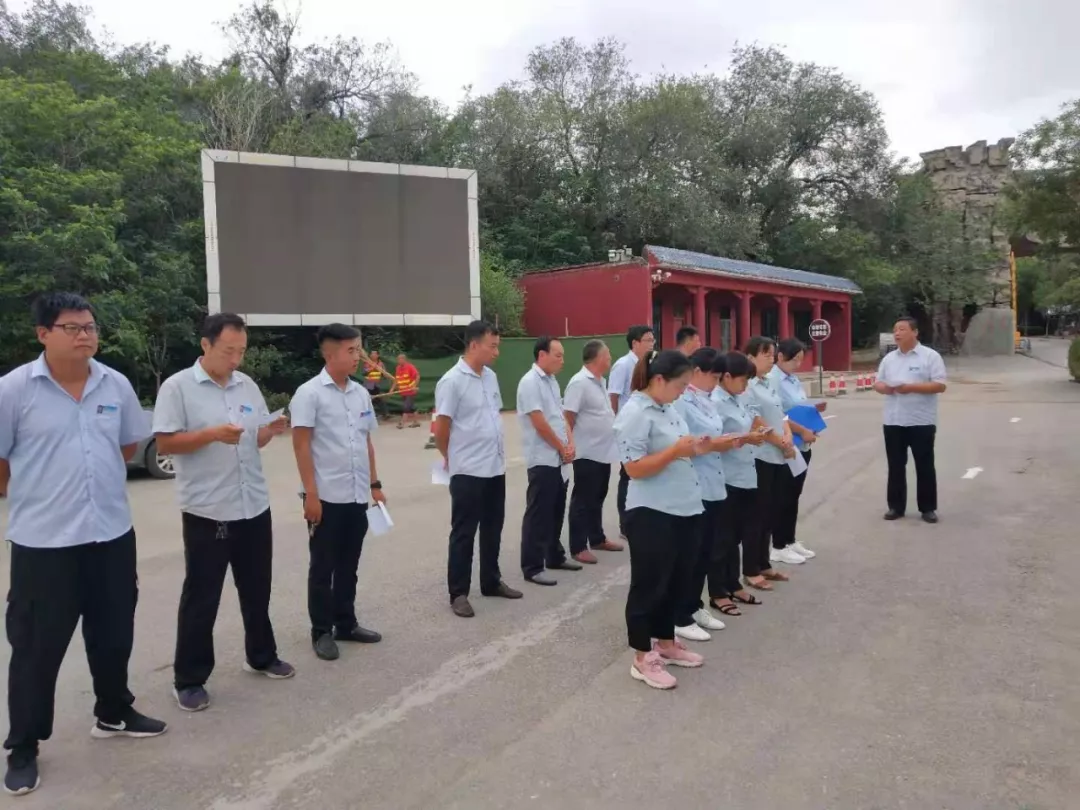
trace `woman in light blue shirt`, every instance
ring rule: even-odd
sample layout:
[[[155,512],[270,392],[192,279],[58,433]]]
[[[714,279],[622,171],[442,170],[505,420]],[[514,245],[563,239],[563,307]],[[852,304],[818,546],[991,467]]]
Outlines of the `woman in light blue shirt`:
[[[759,520],[757,498],[756,448],[764,442],[766,428],[750,407],[746,391],[749,380],[756,372],[748,357],[741,352],[731,352],[718,359],[719,383],[712,393],[712,400],[720,417],[723,433],[747,435],[744,445],[722,455],[727,497],[722,503],[719,547],[715,551],[709,576],[710,595],[713,591],[715,578],[718,593],[727,593],[728,600],[715,600],[714,605],[738,603],[755,606],[761,602],[742,586],[740,562],[740,545],[743,559],[747,564],[759,534]],[[760,570],[753,569],[755,577]]]
[[[781,476],[787,468],[787,460],[796,454],[789,424],[785,418],[780,396],[770,383],[768,376],[774,365],[776,344],[772,339],[758,336],[750,339],[744,351],[756,370],[748,386],[746,395],[752,409],[768,429],[764,442],[758,449],[756,460],[758,532],[749,549],[744,546],[744,573],[750,586],[760,590],[772,590],[771,581],[789,581],[788,576],[773,569],[770,556],[772,534],[777,523],[777,513],[781,505],[779,498]]]
[[[704,512],[699,523],[700,536],[693,576],[676,617],[675,634],[681,638],[696,641],[710,640],[709,630],[722,630],[726,625],[707,609],[701,598],[707,579],[711,605],[725,615],[739,615],[740,611],[729,597],[730,592],[711,568],[711,560],[721,547],[720,518],[727,494],[723,463],[724,454],[741,447],[749,431],[726,434],[721,416],[709,397],[718,384],[717,364],[718,354],[715,349],[704,347],[689,355],[693,370],[689,385],[673,406],[685,419],[691,434],[708,440],[708,451],[692,458],[701,488]]]
[[[629,478],[626,505],[626,529],[631,559],[631,581],[625,609],[629,644],[636,651],[630,675],[656,689],[672,689],[677,683],[664,666],[701,667],[704,658],[687,650],[675,636],[675,618],[679,600],[693,571],[699,519],[703,511],[701,488],[691,458],[707,450],[707,443],[692,436],[684,419],[671,404],[684,392],[691,375],[690,361],[678,351],[647,352],[636,365],[632,379],[632,394],[616,416],[614,427],[622,463]]]
[[[778,485],[780,506],[773,532],[771,556],[772,561],[798,565],[816,554],[799,542],[796,537],[799,502],[808,473],[804,472],[798,476],[793,476],[789,468],[781,471]],[[809,404],[802,382],[796,375],[804,360],[805,347],[799,339],[789,338],[781,341],[777,347],[777,360],[769,375],[770,382],[780,396],[783,409],[786,415],[794,406]],[[816,440],[817,434],[788,419],[788,424],[793,434],[802,440],[804,449],[799,450],[808,467],[811,460],[811,446]]]

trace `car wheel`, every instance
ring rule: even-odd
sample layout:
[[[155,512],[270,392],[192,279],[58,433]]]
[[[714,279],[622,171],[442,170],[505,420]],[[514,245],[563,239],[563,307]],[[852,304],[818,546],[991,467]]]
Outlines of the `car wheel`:
[[[156,440],[150,442],[146,450],[145,459],[145,465],[147,470],[152,477],[159,479],[173,479],[175,476],[173,457],[170,455],[158,454]]]

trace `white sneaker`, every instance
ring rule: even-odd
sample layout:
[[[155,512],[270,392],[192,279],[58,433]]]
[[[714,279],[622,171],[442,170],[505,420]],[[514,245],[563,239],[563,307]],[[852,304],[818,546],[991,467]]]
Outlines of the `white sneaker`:
[[[726,624],[706,609],[702,608],[695,612],[692,617],[699,627],[703,629],[716,631],[725,629]]]
[[[806,558],[796,552],[790,546],[779,550],[774,550],[775,558],[770,553],[770,559],[787,564],[796,565],[805,563]]]
[[[802,545],[799,541],[794,541],[789,547],[797,553],[807,559],[811,559],[815,557],[816,553]]]
[[[692,624],[687,626],[675,628],[675,635],[687,640],[702,642],[711,640],[711,635],[702,628],[696,624]]]

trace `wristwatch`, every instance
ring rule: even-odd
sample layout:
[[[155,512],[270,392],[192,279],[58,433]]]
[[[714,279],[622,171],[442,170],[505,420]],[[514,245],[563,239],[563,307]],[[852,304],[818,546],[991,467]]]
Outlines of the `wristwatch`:
[[[375,480],[370,483],[370,489],[375,490],[382,490],[382,484],[380,480]]]

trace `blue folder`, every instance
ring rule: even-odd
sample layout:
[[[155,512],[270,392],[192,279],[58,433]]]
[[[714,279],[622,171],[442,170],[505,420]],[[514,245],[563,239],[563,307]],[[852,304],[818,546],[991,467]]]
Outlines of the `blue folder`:
[[[827,423],[814,405],[796,405],[789,410],[786,415],[793,422],[815,433],[819,433],[827,429]],[[800,436],[793,436],[795,444],[800,451],[806,446]]]

